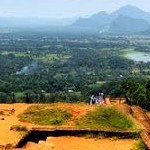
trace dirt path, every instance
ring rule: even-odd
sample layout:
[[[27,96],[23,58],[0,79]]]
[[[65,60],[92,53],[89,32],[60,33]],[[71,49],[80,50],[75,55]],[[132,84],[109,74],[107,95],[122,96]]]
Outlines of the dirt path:
[[[2,115],[0,115],[0,145],[11,144],[15,144],[17,142],[21,135],[18,132],[10,131],[10,127],[14,125],[18,125],[21,124],[18,119],[17,116],[19,114],[23,111],[28,107],[30,106],[26,104],[0,104],[0,111],[2,111],[6,114]],[[11,115],[11,110],[13,109],[16,111],[12,114]]]

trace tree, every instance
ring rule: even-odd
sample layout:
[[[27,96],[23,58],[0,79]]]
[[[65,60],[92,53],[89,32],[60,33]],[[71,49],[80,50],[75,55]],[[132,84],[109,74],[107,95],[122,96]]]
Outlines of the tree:
[[[16,103],[15,94],[13,91],[12,96],[12,103]]]
[[[150,110],[150,101],[147,95],[148,93],[149,86],[149,82],[148,81],[146,85],[145,86],[145,82],[141,82],[139,79],[133,78],[129,78],[125,79],[122,83],[122,86],[121,87],[128,102],[129,103],[141,106],[143,108],[148,110],[149,108]]]
[[[7,101],[7,94],[3,92],[0,92],[0,103],[6,103]]]

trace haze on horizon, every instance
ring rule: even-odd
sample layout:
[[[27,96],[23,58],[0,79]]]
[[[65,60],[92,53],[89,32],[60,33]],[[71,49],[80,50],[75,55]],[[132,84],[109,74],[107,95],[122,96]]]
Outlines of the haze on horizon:
[[[150,12],[150,6],[149,8],[150,1],[148,0],[54,0],[5,0],[0,0],[0,17],[26,17],[55,18],[63,18],[82,17],[86,17],[90,16],[95,13],[102,11],[105,11],[109,13],[123,6],[127,5],[131,5],[136,6],[145,11]]]

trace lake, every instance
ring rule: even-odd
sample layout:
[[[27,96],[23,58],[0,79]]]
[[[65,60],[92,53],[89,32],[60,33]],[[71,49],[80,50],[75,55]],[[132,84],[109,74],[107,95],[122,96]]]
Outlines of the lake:
[[[124,56],[129,59],[133,59],[132,60],[140,62],[141,61],[145,63],[150,62],[150,53],[142,52],[130,51],[130,52],[125,54]]]

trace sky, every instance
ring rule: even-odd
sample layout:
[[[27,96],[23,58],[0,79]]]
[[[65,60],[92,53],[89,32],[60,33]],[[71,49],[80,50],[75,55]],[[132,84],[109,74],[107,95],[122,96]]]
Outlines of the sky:
[[[56,18],[63,18],[82,17],[86,17],[91,16],[91,15],[101,11],[111,12],[121,7],[121,6],[128,5],[128,4],[136,6],[142,9],[142,10],[150,12],[150,0],[0,0],[0,16],[7,17],[37,17]]]

